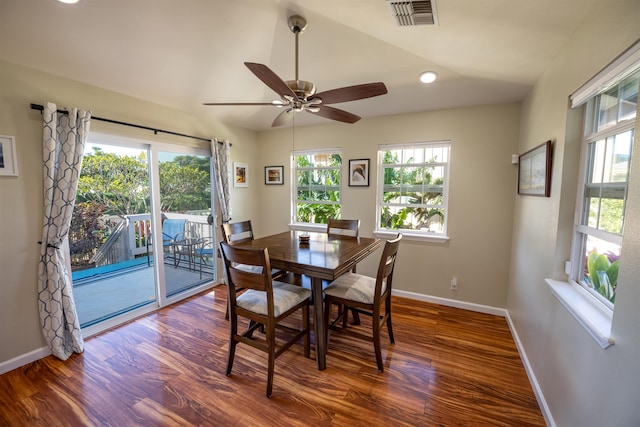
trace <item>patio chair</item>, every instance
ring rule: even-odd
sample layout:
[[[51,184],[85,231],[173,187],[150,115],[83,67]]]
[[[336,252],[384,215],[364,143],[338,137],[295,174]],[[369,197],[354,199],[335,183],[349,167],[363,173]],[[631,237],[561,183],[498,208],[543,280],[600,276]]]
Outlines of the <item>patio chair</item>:
[[[202,280],[203,266],[210,266],[205,259],[212,259],[212,265],[213,267],[214,249],[214,241],[210,238],[201,238],[198,246],[195,250],[195,254],[199,261],[200,280],[201,278]]]
[[[184,240],[185,236],[186,219],[172,219],[166,218],[162,224],[162,233],[163,249],[165,252],[169,249],[174,259],[175,266],[177,266],[176,247],[178,241]]]

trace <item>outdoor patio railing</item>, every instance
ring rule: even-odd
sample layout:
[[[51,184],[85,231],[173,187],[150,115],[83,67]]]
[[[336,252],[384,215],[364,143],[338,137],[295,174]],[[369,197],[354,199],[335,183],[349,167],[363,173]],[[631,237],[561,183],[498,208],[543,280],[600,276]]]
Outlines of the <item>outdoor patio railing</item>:
[[[152,252],[151,240],[152,236],[151,229],[151,218],[150,214],[127,215],[118,225],[112,234],[98,250],[92,260],[96,266],[103,266],[135,258]],[[212,228],[207,222],[207,216],[191,214],[165,213],[166,218],[181,218],[186,219],[185,232],[185,238],[208,239],[212,237]]]

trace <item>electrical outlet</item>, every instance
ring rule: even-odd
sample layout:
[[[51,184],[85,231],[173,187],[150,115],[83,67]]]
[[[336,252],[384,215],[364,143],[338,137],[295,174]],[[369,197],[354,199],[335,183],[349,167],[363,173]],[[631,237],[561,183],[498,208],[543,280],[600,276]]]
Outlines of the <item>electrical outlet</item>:
[[[454,276],[451,280],[450,286],[450,290],[455,291],[459,290],[458,289],[458,281],[457,277]]]

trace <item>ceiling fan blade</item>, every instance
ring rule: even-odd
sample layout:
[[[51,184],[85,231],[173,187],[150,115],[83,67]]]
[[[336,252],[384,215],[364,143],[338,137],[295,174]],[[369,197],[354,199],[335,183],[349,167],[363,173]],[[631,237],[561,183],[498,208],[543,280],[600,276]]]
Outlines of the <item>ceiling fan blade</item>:
[[[289,121],[293,115],[294,113],[291,108],[287,108],[287,109],[283,111],[276,117],[271,126],[273,127],[277,127],[283,125]]]
[[[380,82],[363,84],[339,88],[326,91],[315,94],[311,99],[322,98],[322,104],[331,104],[344,102],[368,98],[386,94],[387,93],[387,89],[384,83]]]
[[[280,96],[282,97],[287,96],[297,99],[295,92],[276,74],[265,65],[256,63],[247,62],[243,63],[265,84]]]
[[[320,105],[317,112],[307,111],[311,113],[328,119],[335,120],[347,123],[354,123],[361,119],[361,117],[343,110],[323,105]]]
[[[263,106],[267,105],[274,106],[282,107],[282,105],[276,104],[270,102],[268,103],[203,103],[203,105],[210,106]]]

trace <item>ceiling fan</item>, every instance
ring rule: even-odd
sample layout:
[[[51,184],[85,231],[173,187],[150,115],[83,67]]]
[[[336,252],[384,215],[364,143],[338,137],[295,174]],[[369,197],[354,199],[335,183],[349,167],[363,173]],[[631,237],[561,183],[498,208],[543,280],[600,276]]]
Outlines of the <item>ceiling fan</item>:
[[[289,29],[295,34],[295,80],[284,81],[267,66],[259,63],[245,62],[245,66],[265,84],[279,95],[281,99],[266,103],[203,103],[209,106],[236,106],[240,105],[255,106],[264,105],[285,108],[276,118],[272,124],[272,128],[285,124],[295,113],[305,111],[329,119],[347,123],[355,123],[362,117],[343,110],[328,106],[328,104],[333,104],[363,99],[382,95],[387,93],[387,87],[381,82],[362,84],[334,89],[316,93],[316,87],[313,83],[298,79],[298,37],[307,27],[307,22],[302,16],[294,15],[288,18]]]

